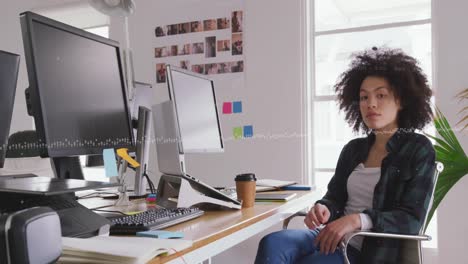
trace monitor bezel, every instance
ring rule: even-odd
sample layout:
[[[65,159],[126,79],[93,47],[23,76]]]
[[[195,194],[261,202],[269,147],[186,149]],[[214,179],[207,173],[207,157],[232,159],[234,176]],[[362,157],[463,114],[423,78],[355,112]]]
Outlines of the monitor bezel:
[[[173,102],[172,104],[175,115],[176,121],[177,141],[179,146],[179,150],[180,154],[191,153],[217,153],[224,152],[224,143],[219,116],[215,90],[213,80],[206,77],[206,76],[196,73],[177,67],[167,64],[166,67],[167,84],[168,88],[169,100]],[[220,148],[212,149],[188,149],[184,148],[183,143],[182,137],[180,129],[179,119],[177,111],[177,101],[174,94],[174,88],[172,75],[172,71],[176,71],[190,76],[210,81],[213,98],[215,109],[218,130],[220,142]]]
[[[37,64],[35,60],[36,46],[33,37],[34,32],[33,27],[33,23],[40,23],[44,25],[104,44],[115,48],[117,57],[119,71],[121,78],[121,86],[125,109],[127,115],[129,139],[130,144],[123,144],[115,145],[114,148],[130,148],[133,150],[135,147],[133,132],[131,122],[127,91],[120,48],[118,41],[111,40],[83,30],[40,15],[29,11],[20,14],[20,19],[24,48],[29,84],[29,94],[26,94],[26,100],[31,102],[31,111],[35,121],[36,131],[39,141],[41,157],[57,157],[87,155],[100,155],[105,147],[99,146],[94,147],[84,146],[61,148],[53,148],[47,144],[47,130],[44,125],[45,120],[43,110],[43,103],[40,94],[40,87],[38,87],[37,72],[36,73]]]

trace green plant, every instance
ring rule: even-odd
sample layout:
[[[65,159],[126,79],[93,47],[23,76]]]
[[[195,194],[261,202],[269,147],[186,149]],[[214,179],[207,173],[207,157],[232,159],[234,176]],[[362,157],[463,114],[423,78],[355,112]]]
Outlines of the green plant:
[[[447,120],[440,110],[436,107],[436,115],[434,119],[435,128],[440,137],[436,137],[429,135],[428,136],[436,141],[436,145],[434,146],[436,154],[436,160],[442,162],[444,165],[444,171],[440,174],[436,185],[433,204],[429,212],[428,220],[426,224],[426,228],[436,209],[445,196],[454,185],[464,176],[468,173],[468,158],[455,135]],[[465,91],[464,100],[468,94],[468,88]],[[466,115],[459,123],[468,118]],[[468,126],[466,125],[462,130]],[[464,93],[460,93],[459,96]]]
[[[468,88],[455,95],[458,97],[460,101],[463,101],[468,99]],[[466,114],[456,125],[460,124],[464,122],[466,122],[465,126],[462,129],[462,131],[468,127],[468,114]],[[464,106],[460,111],[459,114],[462,114],[467,112],[468,110],[468,106]]]

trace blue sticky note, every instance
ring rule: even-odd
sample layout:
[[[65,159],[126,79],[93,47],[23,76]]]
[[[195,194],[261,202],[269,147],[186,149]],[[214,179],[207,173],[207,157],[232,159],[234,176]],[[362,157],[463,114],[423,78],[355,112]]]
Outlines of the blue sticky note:
[[[251,125],[247,125],[249,126],[244,126],[243,129],[243,134],[244,138],[249,137],[253,137],[253,126]]]
[[[103,156],[105,169],[106,177],[111,177],[118,176],[117,166],[115,153],[114,149],[104,149],[103,152]]]
[[[181,232],[173,232],[161,230],[152,230],[150,231],[141,231],[136,233],[136,236],[143,237],[162,238],[168,238],[166,239],[173,238],[183,238],[184,236],[185,235]]]
[[[242,102],[240,101],[235,101],[232,103],[233,113],[242,113]]]

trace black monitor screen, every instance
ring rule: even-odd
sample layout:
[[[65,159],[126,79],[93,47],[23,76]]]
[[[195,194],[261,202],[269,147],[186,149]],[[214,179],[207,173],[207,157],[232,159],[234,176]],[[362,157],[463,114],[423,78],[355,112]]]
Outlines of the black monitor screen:
[[[15,95],[18,72],[19,64],[19,55],[6,52],[0,50],[0,168],[3,168],[6,151],[12,116]]]
[[[40,137],[44,139],[47,147],[47,156],[53,157],[92,154],[102,154],[102,149],[109,148],[127,147],[132,145],[132,137],[128,110],[118,44],[115,42],[40,16],[27,12],[22,17],[23,38],[29,42],[25,44],[30,80],[32,110],[36,121],[36,128]]]

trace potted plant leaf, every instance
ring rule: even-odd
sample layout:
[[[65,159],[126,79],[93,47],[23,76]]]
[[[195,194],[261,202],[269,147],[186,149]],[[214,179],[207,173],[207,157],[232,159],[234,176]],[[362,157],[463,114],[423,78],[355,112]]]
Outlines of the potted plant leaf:
[[[428,220],[426,223],[426,229],[436,209],[445,196],[454,185],[463,177],[468,173],[468,158],[448,122],[446,118],[440,110],[441,109],[436,108],[436,115],[434,119],[435,128],[440,137],[435,137],[430,135],[426,135],[435,140],[436,144],[434,147],[436,154],[436,160],[441,162],[444,164],[444,168],[437,181],[435,191],[433,204],[429,212]],[[464,106],[459,113],[465,114],[456,125],[465,123],[462,131],[468,127],[468,114],[466,114],[468,106]],[[468,88],[457,94],[457,96],[461,102],[465,102],[468,97]]]

